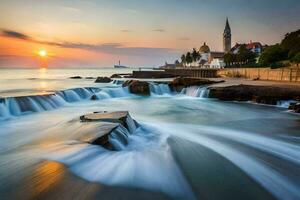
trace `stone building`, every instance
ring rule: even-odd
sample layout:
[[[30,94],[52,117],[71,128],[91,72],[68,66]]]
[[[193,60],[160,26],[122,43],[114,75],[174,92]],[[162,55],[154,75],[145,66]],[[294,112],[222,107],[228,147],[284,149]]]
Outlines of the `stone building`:
[[[225,53],[230,52],[231,48],[231,29],[228,21],[228,17],[226,20],[226,23],[223,35],[223,50]]]

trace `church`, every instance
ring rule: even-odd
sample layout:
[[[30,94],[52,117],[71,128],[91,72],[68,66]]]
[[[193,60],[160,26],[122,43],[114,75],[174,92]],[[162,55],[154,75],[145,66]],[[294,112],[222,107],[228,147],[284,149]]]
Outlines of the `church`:
[[[201,68],[224,68],[225,66],[225,64],[223,58],[225,54],[231,51],[231,30],[228,19],[227,17],[225,27],[223,34],[223,52],[212,51],[211,52],[209,47],[204,41],[204,43],[199,49],[199,53],[201,56],[201,58],[199,64]]]

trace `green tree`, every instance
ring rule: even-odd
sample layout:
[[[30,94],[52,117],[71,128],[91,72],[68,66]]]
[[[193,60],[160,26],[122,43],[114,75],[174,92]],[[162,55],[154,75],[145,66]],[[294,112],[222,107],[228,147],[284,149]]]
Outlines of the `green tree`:
[[[288,52],[288,58],[291,59],[299,52],[300,52],[300,28],[299,30],[289,33],[286,34],[284,39],[283,39],[281,43],[281,47],[286,51]]]
[[[285,50],[280,46],[282,45],[277,44],[276,45],[270,46],[266,48],[260,57],[259,62],[261,65],[266,66],[270,66],[270,65],[275,63],[279,61],[281,61],[287,59],[287,54],[286,50]]]
[[[226,66],[230,66],[234,64],[236,61],[237,63],[236,55],[232,53],[226,53],[224,56],[224,61],[226,64]]]
[[[297,67],[299,65],[300,61],[300,52],[296,54],[292,59],[293,62],[297,64]]]
[[[256,54],[251,51],[250,50],[246,48],[246,45],[242,45],[240,48],[236,59],[238,63],[239,61],[239,64],[246,64],[253,63],[255,62]]]
[[[193,61],[193,60],[192,56],[190,52],[187,52],[186,57],[186,62],[188,65],[192,63]]]
[[[181,57],[181,62],[183,66],[186,66],[186,57],[184,53]]]
[[[200,60],[201,55],[199,53],[194,47],[191,55],[192,56],[192,60],[195,64],[198,60]]]

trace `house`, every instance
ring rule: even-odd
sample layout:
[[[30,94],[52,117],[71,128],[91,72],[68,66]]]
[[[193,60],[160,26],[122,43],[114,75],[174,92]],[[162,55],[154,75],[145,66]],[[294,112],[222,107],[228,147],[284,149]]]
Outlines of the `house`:
[[[262,47],[261,43],[257,42],[254,42],[250,41],[250,43],[246,45],[246,48],[254,53],[258,54],[256,55],[261,55],[263,49],[263,45]]]
[[[250,41],[250,43],[246,44],[241,44],[237,43],[232,47],[231,51],[233,54],[237,54],[242,46],[245,46],[246,48],[247,49],[258,55],[262,55],[261,54],[263,50],[263,46],[258,42],[254,42]]]
[[[210,68],[217,69],[221,69],[225,67],[226,65],[223,58],[213,58],[213,59],[210,63]]]

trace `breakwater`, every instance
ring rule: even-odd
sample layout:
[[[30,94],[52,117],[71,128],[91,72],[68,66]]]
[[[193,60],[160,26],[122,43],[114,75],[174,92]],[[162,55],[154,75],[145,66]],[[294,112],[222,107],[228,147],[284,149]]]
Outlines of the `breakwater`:
[[[228,68],[224,69],[221,69],[217,71],[217,76],[226,77],[237,77],[251,79],[269,80],[276,81],[300,82],[300,68],[282,68],[278,69],[262,68]]]
[[[199,69],[187,68],[177,68],[175,69],[165,69],[165,72],[169,74],[172,74],[178,76],[195,77],[213,78],[216,78],[217,76],[217,69],[205,69],[197,68]]]

